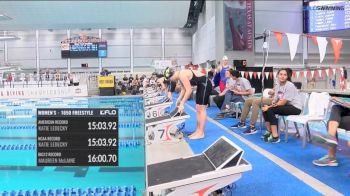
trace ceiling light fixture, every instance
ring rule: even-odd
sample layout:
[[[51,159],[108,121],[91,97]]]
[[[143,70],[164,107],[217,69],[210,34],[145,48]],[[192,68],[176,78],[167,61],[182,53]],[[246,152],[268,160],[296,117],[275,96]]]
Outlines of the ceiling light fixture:
[[[0,36],[0,41],[15,40],[21,39],[19,37],[11,35],[7,35],[5,36]]]

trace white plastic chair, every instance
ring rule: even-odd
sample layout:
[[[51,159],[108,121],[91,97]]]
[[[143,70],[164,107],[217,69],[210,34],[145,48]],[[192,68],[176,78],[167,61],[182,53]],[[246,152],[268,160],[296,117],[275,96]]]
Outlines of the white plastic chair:
[[[302,124],[304,127],[303,148],[305,147],[307,138],[310,142],[311,136],[309,127],[309,123],[312,122],[322,122],[326,125],[326,116],[330,103],[330,96],[328,93],[324,92],[320,93],[312,92],[309,98],[308,103],[308,112],[304,112],[306,113],[302,115],[293,115],[287,116],[286,121],[286,132],[285,130],[286,138],[286,143],[288,140],[288,122],[293,122],[295,127],[297,131],[297,133],[299,133],[298,126],[298,124]]]
[[[283,131],[285,134],[285,142],[288,142],[288,122],[286,120],[287,117],[290,116],[299,116],[307,114],[307,112],[306,112],[309,99],[309,94],[307,93],[301,92],[300,95],[302,97],[303,103],[301,113],[298,115],[279,116],[279,120],[282,119],[284,123],[285,126]],[[296,130],[296,136],[299,137],[300,137],[300,134],[297,126],[295,122]]]

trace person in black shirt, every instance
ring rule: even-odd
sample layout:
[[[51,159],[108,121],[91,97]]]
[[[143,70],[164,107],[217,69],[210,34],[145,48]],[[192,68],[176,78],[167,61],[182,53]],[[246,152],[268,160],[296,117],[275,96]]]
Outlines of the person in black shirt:
[[[128,81],[128,79],[125,73],[123,79],[124,82]]]
[[[209,71],[208,72],[208,77],[212,79],[214,76],[216,67],[215,69],[215,65],[211,65],[211,67]]]
[[[130,85],[134,79],[132,75],[133,74],[130,74],[129,81]]]
[[[103,69],[101,73],[99,74],[102,76],[108,76],[111,72],[110,73],[107,69]]]

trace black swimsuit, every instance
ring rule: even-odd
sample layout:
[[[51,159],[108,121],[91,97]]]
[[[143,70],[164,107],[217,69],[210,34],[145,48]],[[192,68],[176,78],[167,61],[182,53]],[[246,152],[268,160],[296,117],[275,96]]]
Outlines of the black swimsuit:
[[[192,70],[191,69],[193,76],[191,80],[190,79],[190,84],[193,86],[197,86],[196,99],[196,104],[202,105],[206,105],[209,103],[209,99],[210,93],[212,90],[212,84],[208,77],[204,76],[198,77],[194,74]]]

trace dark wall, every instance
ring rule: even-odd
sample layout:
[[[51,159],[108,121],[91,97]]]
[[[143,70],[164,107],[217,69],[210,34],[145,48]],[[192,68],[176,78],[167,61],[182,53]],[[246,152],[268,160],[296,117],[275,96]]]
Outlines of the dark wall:
[[[261,78],[256,77],[256,80],[253,76],[252,78],[248,77],[248,79],[250,82],[252,87],[255,88],[255,93],[261,93],[262,91],[262,83],[261,81],[262,75],[261,73]],[[246,71],[251,72],[249,71],[256,72],[262,72],[262,67],[236,67],[236,70],[241,71]],[[266,77],[264,80],[264,88],[273,88],[274,84],[274,80],[269,77],[270,78],[266,80]],[[273,67],[265,67],[265,72],[273,72]]]

